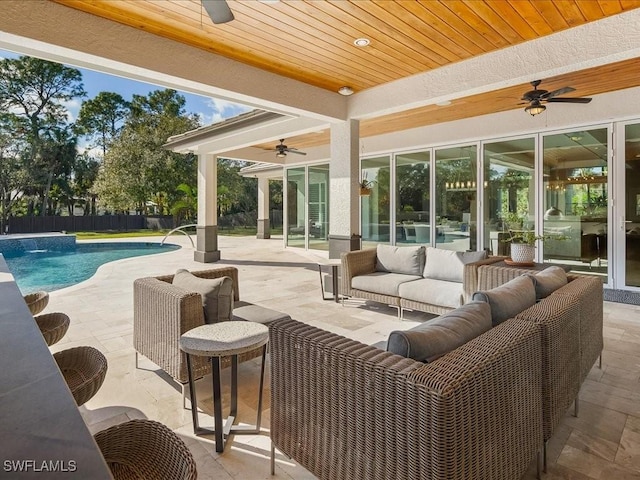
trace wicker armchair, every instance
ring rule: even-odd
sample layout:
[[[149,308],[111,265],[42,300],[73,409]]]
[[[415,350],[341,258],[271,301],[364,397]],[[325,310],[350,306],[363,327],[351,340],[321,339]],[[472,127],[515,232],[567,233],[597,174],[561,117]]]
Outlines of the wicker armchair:
[[[107,361],[103,354],[98,350],[92,347],[86,346],[81,346],[57,352],[53,356],[78,406],[82,405],[92,398],[97,392],[101,386],[105,378],[107,369]]]
[[[180,336],[187,331],[205,324],[201,295],[172,285],[173,275],[160,276],[136,279],[134,283],[134,327],[133,342],[136,352],[145,356],[157,365],[179,383],[186,384],[188,380],[185,354],[180,350],[179,343]],[[227,276],[233,280],[234,300],[239,301],[238,269],[234,267],[225,267],[210,270],[190,272],[196,276],[209,279]],[[200,378],[211,373],[211,366],[206,357],[193,357],[192,362],[192,370],[194,378]],[[261,347],[253,351],[238,356],[240,362],[261,356]],[[225,368],[231,364],[231,357],[222,357],[221,368]]]
[[[115,480],[195,480],[197,476],[196,464],[191,453],[182,440],[172,431],[164,425],[158,422],[150,420],[132,420],[98,432],[94,437],[108,465]]]
[[[49,300],[49,294],[45,291],[39,291],[24,296],[24,299],[32,315],[37,315],[45,309],[48,304]]]
[[[69,317],[63,313],[58,312],[54,313],[50,313],[36,316],[34,318],[48,346],[50,346],[56,343],[62,339],[68,330],[70,323]]]

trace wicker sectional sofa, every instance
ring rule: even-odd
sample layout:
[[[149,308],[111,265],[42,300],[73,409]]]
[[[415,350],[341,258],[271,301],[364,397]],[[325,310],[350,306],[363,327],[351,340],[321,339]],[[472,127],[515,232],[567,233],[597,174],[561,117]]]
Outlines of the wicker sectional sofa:
[[[341,291],[345,296],[378,302],[397,307],[399,319],[404,309],[415,310],[438,314],[449,312],[466,302],[477,288],[477,270],[479,266],[500,261],[503,257],[485,258],[485,252],[456,252],[424,246],[406,247],[393,247],[386,245],[379,245],[375,248],[346,252],[341,255]]]
[[[528,307],[429,363],[424,363],[367,345],[294,321],[277,322],[271,326],[271,434],[274,445],[322,479],[354,479],[405,478],[438,480],[516,480],[524,474],[537,452],[545,451],[546,442],[576,397],[582,382],[580,352],[583,306],[594,293],[590,279],[572,278],[568,283],[537,303],[535,290]],[[501,284],[499,289],[491,289],[491,295],[510,287]],[[460,310],[468,308],[468,304],[446,315],[453,316]]]

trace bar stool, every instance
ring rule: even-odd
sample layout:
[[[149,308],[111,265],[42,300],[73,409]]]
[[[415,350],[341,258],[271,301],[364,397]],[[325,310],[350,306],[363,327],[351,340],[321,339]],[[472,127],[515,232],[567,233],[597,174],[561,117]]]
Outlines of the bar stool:
[[[55,313],[51,313],[35,316],[34,318],[44,338],[47,345],[50,346],[56,343],[62,339],[68,330],[70,323],[69,317],[63,313],[57,312]]]
[[[215,434],[216,451],[221,453],[224,449],[225,438],[231,434],[259,434],[260,430],[266,349],[269,337],[269,331],[266,326],[258,323],[243,321],[226,321],[218,323],[202,325],[186,332],[180,337],[180,347],[186,354],[193,425],[195,435]],[[237,413],[237,381],[238,355],[255,349],[262,346],[262,358],[256,426],[252,428],[233,427]],[[210,357],[212,364],[213,400],[214,412],[214,430],[201,428],[198,422],[197,401],[190,360],[190,355]],[[220,357],[232,356],[231,371],[231,395],[230,414],[223,426],[222,407],[220,371]]]
[[[39,291],[34,293],[28,294],[23,297],[32,315],[36,315],[40,313],[45,309],[48,304],[49,298],[49,294],[45,291]]]
[[[98,350],[89,346],[81,346],[57,352],[53,356],[78,406],[81,406],[94,396],[101,386],[105,378],[107,369],[107,361],[103,354]]]
[[[108,465],[115,480],[147,479],[162,480],[195,480],[197,476],[196,463],[191,453],[185,444],[176,434],[163,424],[152,420],[136,419],[116,425],[95,434],[94,437]]]

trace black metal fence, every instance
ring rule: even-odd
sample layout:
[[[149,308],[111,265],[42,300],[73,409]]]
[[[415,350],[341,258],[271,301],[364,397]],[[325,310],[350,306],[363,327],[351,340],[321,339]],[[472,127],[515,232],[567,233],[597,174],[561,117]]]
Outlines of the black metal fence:
[[[35,216],[11,217],[8,222],[8,229],[5,233],[15,234],[20,233],[36,233],[66,231],[72,232],[87,231],[128,231],[146,229],[171,229],[176,227],[173,216],[116,215],[99,215],[97,216]],[[255,227],[257,223],[257,212],[251,212],[228,215],[219,217],[218,225],[221,229],[239,227]],[[270,227],[282,227],[282,210],[274,210],[270,211]]]
[[[100,215],[98,216],[38,216],[10,217],[8,224],[8,233],[35,233],[65,231],[75,232],[80,231],[127,231],[145,229],[170,229],[175,227],[173,216],[116,215]]]

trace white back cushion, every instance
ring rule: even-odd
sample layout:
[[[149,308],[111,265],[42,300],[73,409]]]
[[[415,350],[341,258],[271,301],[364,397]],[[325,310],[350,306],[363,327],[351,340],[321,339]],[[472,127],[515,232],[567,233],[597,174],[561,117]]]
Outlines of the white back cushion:
[[[377,253],[376,270],[382,272],[387,272],[421,276],[424,266],[424,246],[406,247],[400,247],[378,244],[377,247]]]
[[[426,252],[426,259],[423,277],[428,278],[463,283],[464,265],[478,261],[486,258],[486,251],[458,252],[431,247],[427,247]]]

